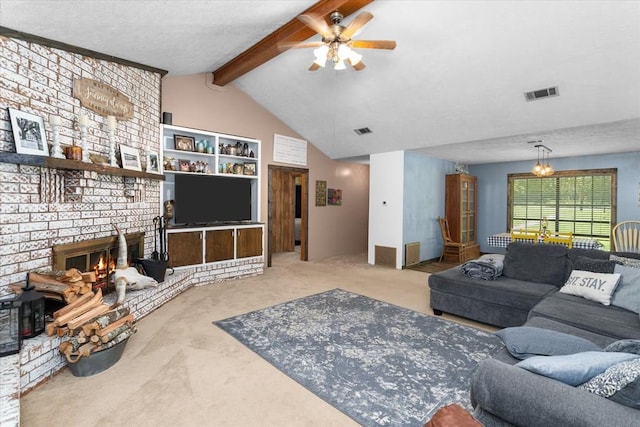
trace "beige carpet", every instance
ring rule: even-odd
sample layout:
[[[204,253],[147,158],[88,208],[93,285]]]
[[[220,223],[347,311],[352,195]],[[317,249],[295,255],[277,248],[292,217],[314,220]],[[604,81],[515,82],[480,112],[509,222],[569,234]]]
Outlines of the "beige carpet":
[[[273,265],[261,276],[194,288],[186,292],[138,322],[138,333],[131,338],[120,361],[108,370],[90,377],[74,377],[67,369],[21,398],[21,426],[336,426],[357,426],[355,422],[308,391],[212,324],[214,321],[338,287],[350,291],[430,314],[427,275],[422,272],[371,266],[366,263],[366,254],[314,262],[299,262],[299,253],[274,254]],[[491,331],[496,329],[462,321]],[[448,319],[462,320],[444,315]]]

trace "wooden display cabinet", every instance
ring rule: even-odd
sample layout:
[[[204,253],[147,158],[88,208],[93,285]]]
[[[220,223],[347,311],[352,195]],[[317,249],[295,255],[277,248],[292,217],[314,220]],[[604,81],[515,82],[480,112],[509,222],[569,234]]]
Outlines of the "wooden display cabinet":
[[[476,234],[477,226],[477,178],[466,174],[451,174],[446,176],[445,186],[445,215],[448,221],[452,240],[456,242],[465,243],[465,249],[462,255],[463,259],[455,260],[459,263],[479,257],[480,252]]]

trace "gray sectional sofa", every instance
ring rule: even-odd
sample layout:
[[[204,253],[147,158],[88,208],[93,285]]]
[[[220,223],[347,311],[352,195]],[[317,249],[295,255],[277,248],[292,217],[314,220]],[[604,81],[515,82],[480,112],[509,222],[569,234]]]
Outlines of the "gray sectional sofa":
[[[640,340],[640,317],[638,313],[614,306],[559,292],[573,270],[599,271],[612,268],[611,253],[606,251],[571,249],[558,245],[518,243],[508,245],[502,275],[494,280],[480,280],[466,277],[460,267],[430,275],[429,282],[432,308],[436,314],[449,313],[505,328],[523,326],[558,332],[585,339],[601,348],[624,339]],[[481,362],[471,381],[471,398],[476,417],[487,426],[521,425],[526,426],[598,426],[603,425],[640,426],[640,401],[629,406],[513,365],[521,361],[504,348],[493,357]],[[636,386],[635,395],[640,395],[640,381],[636,381],[628,386]],[[640,258],[639,254],[616,254],[630,258]]]

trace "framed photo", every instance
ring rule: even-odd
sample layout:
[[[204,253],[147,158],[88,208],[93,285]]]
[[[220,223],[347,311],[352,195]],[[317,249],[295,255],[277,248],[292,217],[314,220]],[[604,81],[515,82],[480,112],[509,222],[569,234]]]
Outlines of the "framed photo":
[[[254,163],[244,163],[244,175],[256,175],[256,164]]]
[[[341,206],[342,204],[342,190],[340,189],[333,189],[329,188],[328,191],[328,205],[333,206]]]
[[[15,144],[17,153],[45,156],[49,156],[49,150],[45,134],[43,118],[39,116],[9,107],[9,111]]]
[[[180,159],[178,160],[179,164],[179,171],[184,172],[189,172],[190,170],[190,160]]]
[[[195,139],[194,137],[178,135],[174,135],[174,146],[176,150],[187,151],[195,151]]]
[[[123,169],[127,169],[141,171],[141,166],[139,154],[138,149],[121,144],[120,145],[120,149],[122,165]]]
[[[160,161],[158,152],[152,151],[150,151],[147,156],[147,165],[146,172],[159,174],[160,172],[161,174],[160,167]]]

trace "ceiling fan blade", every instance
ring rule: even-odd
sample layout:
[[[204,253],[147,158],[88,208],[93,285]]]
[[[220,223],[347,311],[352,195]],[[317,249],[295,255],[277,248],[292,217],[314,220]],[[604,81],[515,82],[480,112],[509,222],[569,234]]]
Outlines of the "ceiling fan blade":
[[[325,20],[318,16],[309,14],[310,15],[299,15],[298,18],[299,20],[322,36],[323,38],[332,35],[329,27]]]
[[[320,68],[322,68],[318,64],[314,62],[309,68],[308,70],[311,71],[315,71],[319,69]]]
[[[318,42],[306,42],[302,43],[298,42],[282,42],[278,43],[278,48],[281,50],[289,49],[294,48],[316,48],[326,44],[320,41],[316,41]]]
[[[363,62],[364,61],[360,61],[354,65],[353,65],[349,59],[347,59],[347,61],[355,70],[356,71],[360,71],[367,67],[366,66]]]
[[[396,46],[396,42],[391,40],[354,40],[350,43],[352,48],[358,48],[381,49],[386,49],[393,50]]]
[[[374,17],[370,12],[362,12],[348,24],[348,26],[344,29],[340,35],[340,38],[345,41],[348,40],[356,33]]]

